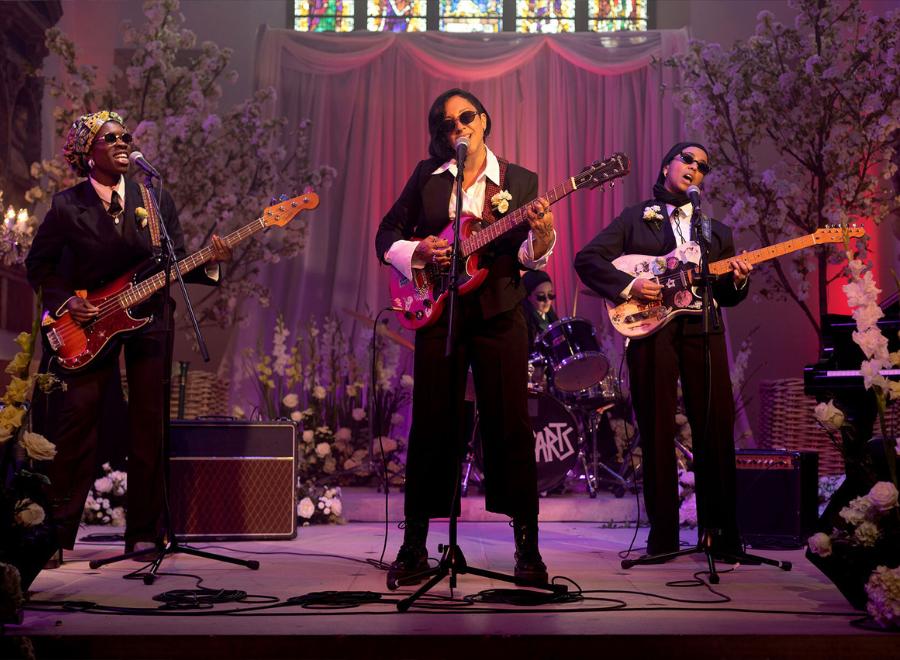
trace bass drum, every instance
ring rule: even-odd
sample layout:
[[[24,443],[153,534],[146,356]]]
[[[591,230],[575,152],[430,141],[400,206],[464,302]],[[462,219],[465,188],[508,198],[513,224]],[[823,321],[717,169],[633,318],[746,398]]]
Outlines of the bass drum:
[[[537,467],[538,492],[544,492],[552,490],[563,483],[568,472],[576,466],[579,444],[579,432],[576,419],[559,400],[543,392],[528,392],[528,410],[535,441],[535,455]],[[475,459],[479,471],[484,475],[484,464],[480,426],[480,422],[476,422],[473,433],[473,439]]]

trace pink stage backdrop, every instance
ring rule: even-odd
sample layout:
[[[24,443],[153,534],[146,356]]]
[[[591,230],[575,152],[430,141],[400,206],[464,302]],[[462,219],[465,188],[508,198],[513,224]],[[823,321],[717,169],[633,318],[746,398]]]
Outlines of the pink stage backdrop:
[[[346,308],[377,310],[387,304],[387,269],[379,265],[373,245],[377,225],[401,189],[417,161],[427,156],[426,112],[434,98],[449,87],[467,88],[483,101],[494,123],[489,143],[494,152],[538,172],[542,191],[561,183],[588,163],[621,150],[632,158],[632,174],[609,191],[578,191],[554,207],[558,234],[558,244],[548,270],[555,281],[559,313],[571,315],[579,285],[572,264],[575,252],[611,221],[620,210],[649,194],[662,153],[682,136],[682,118],[674,106],[675,74],[661,62],[687,48],[686,30],[637,33],[545,35],[452,35],[441,33],[395,34],[314,34],[268,29],[260,32],[256,62],[257,88],[274,87],[278,96],[273,112],[295,126],[305,119],[312,121],[311,162],[335,166],[339,175],[331,189],[321,190],[322,206],[310,216],[309,244],[300,258],[269,266],[265,276],[273,291],[272,307],[256,316],[268,336],[275,313],[283,311],[289,327],[311,315],[320,316]],[[239,344],[256,345],[255,331],[237,333]],[[577,303],[579,316],[598,304],[581,296]]]

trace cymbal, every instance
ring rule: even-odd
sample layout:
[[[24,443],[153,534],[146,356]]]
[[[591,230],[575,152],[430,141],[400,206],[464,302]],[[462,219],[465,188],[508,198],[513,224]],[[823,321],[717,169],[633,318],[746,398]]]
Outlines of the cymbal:
[[[414,344],[410,341],[398,333],[392,330],[384,324],[379,323],[377,329],[378,334],[392,341],[400,346],[409,350],[414,351]],[[375,320],[365,314],[343,307],[342,311],[350,316],[367,323],[371,326]]]
[[[596,298],[604,298],[601,294],[591,289],[584,288],[584,289],[579,290],[579,295],[583,295]]]

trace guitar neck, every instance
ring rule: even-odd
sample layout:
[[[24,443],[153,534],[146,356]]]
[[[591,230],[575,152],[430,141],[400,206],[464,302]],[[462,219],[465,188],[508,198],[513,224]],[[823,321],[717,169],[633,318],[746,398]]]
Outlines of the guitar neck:
[[[815,234],[811,234],[800,237],[738,255],[753,265],[796,251],[816,245]],[[731,271],[730,258],[711,263],[709,268],[711,274],[722,275]]]
[[[125,308],[133,306],[147,299],[165,285],[165,270],[154,275],[126,290],[119,297],[120,304]],[[202,249],[178,262],[177,267],[182,276],[213,259],[214,251],[212,245]],[[230,249],[258,231],[265,229],[267,225],[262,217],[260,217],[223,238],[223,240]],[[170,281],[175,281],[177,277],[174,268],[170,274]]]
[[[485,227],[462,242],[462,256],[467,257],[522,224],[527,222],[527,212],[528,204],[516,209],[501,219]],[[572,193],[577,188],[574,177],[553,188],[541,196],[548,199],[551,205]]]

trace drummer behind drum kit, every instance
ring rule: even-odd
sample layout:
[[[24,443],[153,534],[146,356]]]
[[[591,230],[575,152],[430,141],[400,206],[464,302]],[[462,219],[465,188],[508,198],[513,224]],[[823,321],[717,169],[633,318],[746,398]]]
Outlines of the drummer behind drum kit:
[[[601,459],[601,449],[598,444],[604,413],[622,401],[620,383],[606,356],[600,350],[594,326],[582,317],[566,317],[555,322],[534,341],[538,350],[529,358],[529,379],[528,410],[534,434],[539,493],[553,492],[563,486],[567,476],[575,475],[578,466],[586,484],[589,495],[595,498],[601,482],[609,486],[618,498],[634,486],[634,470],[629,459],[633,446],[626,452],[621,464],[609,465]],[[468,461],[464,467],[461,488],[465,496],[470,479],[480,481],[482,472],[481,440],[476,412]]]

